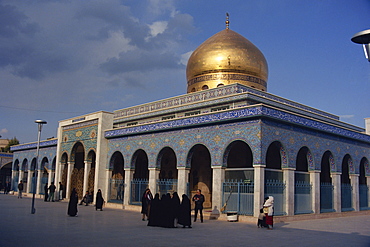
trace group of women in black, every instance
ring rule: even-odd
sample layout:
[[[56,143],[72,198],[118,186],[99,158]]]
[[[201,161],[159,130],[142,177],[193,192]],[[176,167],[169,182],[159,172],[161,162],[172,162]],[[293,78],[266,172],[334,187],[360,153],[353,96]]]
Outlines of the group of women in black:
[[[169,228],[176,228],[178,223],[184,227],[191,228],[191,204],[189,199],[187,195],[183,194],[181,202],[177,192],[174,192],[171,196],[170,193],[163,194],[161,198],[157,192],[154,197],[150,202],[150,206],[148,208],[148,226],[155,226]]]
[[[70,197],[70,201],[69,199],[67,214],[72,217],[77,216],[78,211],[77,207],[78,201],[78,195],[76,189],[77,188],[73,188]],[[99,209],[101,212],[104,203],[104,199],[103,199],[101,190],[99,188],[98,191],[96,195],[95,208],[97,210]]]

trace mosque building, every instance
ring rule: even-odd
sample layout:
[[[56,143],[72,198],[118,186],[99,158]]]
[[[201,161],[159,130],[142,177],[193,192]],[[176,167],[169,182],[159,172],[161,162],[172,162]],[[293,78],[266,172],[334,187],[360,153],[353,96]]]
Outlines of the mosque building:
[[[66,198],[74,187],[81,198],[85,191],[95,192],[100,188],[107,203],[128,208],[139,204],[143,192],[148,186],[153,193],[173,193],[193,195],[200,188],[206,199],[204,207],[220,209],[226,205],[225,212],[236,211],[241,215],[257,216],[266,196],[273,195],[275,199],[275,215],[316,214],[334,212],[369,210],[370,160],[370,131],[340,121],[338,116],[271,94],[267,92],[268,68],[266,59],[257,47],[241,35],[229,29],[229,23],[227,19],[225,29],[210,37],[195,50],[190,57],[186,68],[187,94],[109,112],[101,111],[59,121],[57,138],[40,141],[39,159],[36,165],[36,142],[11,147],[14,154],[12,168],[13,190],[20,180],[24,180],[26,193],[42,194],[45,182],[64,183]],[[370,128],[370,119],[366,119],[366,123]],[[37,181],[37,189],[31,185]]]

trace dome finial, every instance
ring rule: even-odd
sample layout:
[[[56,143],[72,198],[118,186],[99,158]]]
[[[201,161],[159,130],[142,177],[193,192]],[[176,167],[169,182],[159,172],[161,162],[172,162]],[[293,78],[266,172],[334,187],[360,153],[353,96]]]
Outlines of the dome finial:
[[[226,25],[226,29],[229,29],[229,13],[226,13],[226,22],[225,20]]]

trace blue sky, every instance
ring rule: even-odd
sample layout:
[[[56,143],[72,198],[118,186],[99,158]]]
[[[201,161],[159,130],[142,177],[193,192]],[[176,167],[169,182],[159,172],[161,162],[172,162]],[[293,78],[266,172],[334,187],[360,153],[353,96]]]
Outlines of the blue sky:
[[[230,13],[230,28],[247,38],[259,48],[265,56],[269,67],[268,92],[339,116],[342,121],[364,128],[364,118],[370,117],[370,63],[366,61],[361,45],[353,44],[350,39],[356,33],[370,28],[370,0],[327,0],[323,1],[283,0],[233,0],[229,1],[213,0],[182,1],[162,0],[115,0],[93,1],[0,0],[0,85],[1,89],[0,118],[0,134],[4,139],[16,137],[23,143],[37,141],[37,126],[33,120],[43,119],[49,122],[43,128],[42,139],[56,136],[58,121],[98,111],[112,111],[186,93],[186,81],[185,70],[188,57],[203,41],[225,28],[225,13]]]

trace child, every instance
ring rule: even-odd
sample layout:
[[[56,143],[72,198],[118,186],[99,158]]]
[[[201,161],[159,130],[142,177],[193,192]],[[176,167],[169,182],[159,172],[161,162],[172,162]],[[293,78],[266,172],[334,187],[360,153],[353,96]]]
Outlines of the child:
[[[262,228],[266,226],[265,219],[265,215],[263,211],[263,208],[261,208],[260,211],[260,213],[258,217],[258,222],[257,224],[258,228]]]

